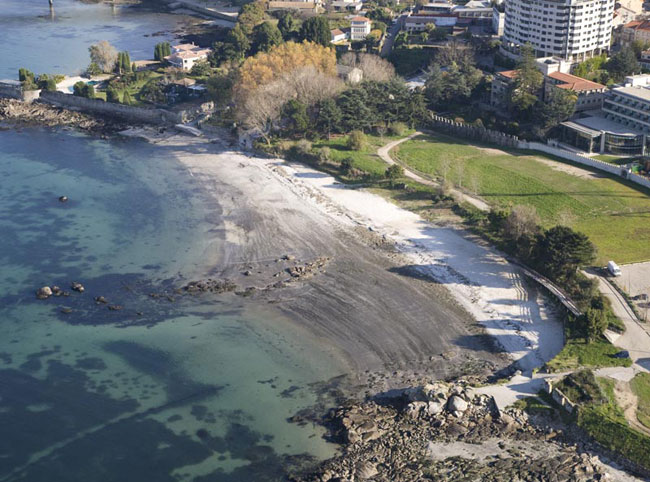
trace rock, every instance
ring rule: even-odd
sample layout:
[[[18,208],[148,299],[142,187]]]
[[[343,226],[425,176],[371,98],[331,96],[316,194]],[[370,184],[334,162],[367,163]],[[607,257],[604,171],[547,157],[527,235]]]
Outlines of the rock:
[[[118,311],[123,309],[123,307],[119,305],[109,305],[108,308],[109,310],[114,311]]]
[[[83,293],[85,290],[84,286],[81,283],[77,282],[72,282],[71,287],[71,289],[78,292]]]
[[[464,399],[457,395],[453,395],[448,402],[448,410],[451,412],[458,412],[462,413],[466,411],[468,407],[468,403]]]
[[[371,478],[377,475],[378,471],[375,464],[365,461],[367,462],[361,462],[357,464],[355,474],[357,479],[362,480],[366,480]]]
[[[63,290],[60,287],[56,286],[52,286],[51,290],[52,290],[53,295],[58,297],[64,294]]]
[[[248,270],[243,273],[246,276],[251,276],[253,274],[252,271]]]
[[[68,307],[62,307],[60,311],[64,314],[70,314],[72,311],[72,309]]]
[[[37,290],[36,295],[37,299],[46,299],[53,295],[52,289],[48,286],[44,286]]]
[[[406,407],[405,411],[407,415],[414,419],[417,419],[422,411],[427,408],[427,403],[420,401],[415,401],[409,403]]]
[[[443,404],[444,403],[431,401],[427,403],[427,405],[426,410],[429,415],[436,415],[442,412],[443,408]]]
[[[284,255],[282,259],[289,261],[295,260],[295,256],[287,254],[288,255]]]
[[[68,197],[66,196],[61,196],[57,199],[61,202],[64,203],[68,201]]]
[[[108,300],[103,296],[98,296],[94,298],[94,299],[97,304],[107,304],[108,302]]]

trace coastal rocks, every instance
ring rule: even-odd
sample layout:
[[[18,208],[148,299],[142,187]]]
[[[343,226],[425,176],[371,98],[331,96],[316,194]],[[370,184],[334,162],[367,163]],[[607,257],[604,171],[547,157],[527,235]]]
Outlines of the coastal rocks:
[[[457,395],[453,395],[448,402],[448,410],[453,413],[457,414],[461,414],[466,411],[468,407],[468,403],[464,399]]]
[[[96,303],[97,304],[107,304],[108,302],[108,300],[103,296],[98,296],[94,298],[94,300]]]
[[[228,280],[220,280],[206,279],[208,280],[193,281],[184,286],[182,290],[188,293],[213,293],[218,294],[235,291],[238,287],[236,284]]]
[[[80,293],[82,293],[85,291],[85,287],[80,283],[75,281],[76,282],[72,282],[71,287],[71,289]]]
[[[379,473],[377,469],[376,464],[366,461],[367,462],[361,462],[357,465],[355,473],[357,480],[367,480],[372,478]]]
[[[36,297],[41,300],[48,299],[53,293],[52,289],[48,286],[44,286],[44,287],[39,288],[36,293]]]
[[[302,265],[298,265],[287,268],[286,271],[292,278],[296,279],[300,278],[301,279],[307,278],[312,276],[318,272],[324,270],[325,267],[330,260],[330,257],[320,257],[315,260],[311,262],[308,262]]]
[[[68,201],[68,197],[64,195],[65,196],[61,196],[58,198],[59,202],[64,203],[66,203]]]

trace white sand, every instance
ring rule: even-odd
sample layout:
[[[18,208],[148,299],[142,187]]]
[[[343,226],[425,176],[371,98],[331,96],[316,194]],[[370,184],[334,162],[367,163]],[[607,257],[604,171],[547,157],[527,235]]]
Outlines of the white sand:
[[[445,285],[461,305],[473,315],[524,370],[539,367],[563,348],[563,331],[561,322],[547,306],[546,300],[525,287],[520,271],[494,250],[466,239],[461,232],[450,228],[435,226],[415,214],[400,208],[379,196],[362,190],[346,188],[332,177],[302,165],[285,161],[251,158],[252,162],[263,163],[284,179],[288,186],[305,199],[317,205],[342,221],[361,224],[395,241],[409,257],[415,267]]]

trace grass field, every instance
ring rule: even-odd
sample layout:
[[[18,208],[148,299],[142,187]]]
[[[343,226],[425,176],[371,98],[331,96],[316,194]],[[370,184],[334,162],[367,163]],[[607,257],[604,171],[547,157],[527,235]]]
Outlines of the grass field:
[[[555,357],[546,364],[549,370],[553,372],[561,372],[576,369],[580,367],[587,367],[630,366],[632,360],[617,358],[613,356],[621,350],[605,340],[598,340],[588,344],[582,339],[578,339],[568,338],[564,347]]]
[[[637,417],[640,423],[649,428],[650,428],[650,374],[646,373],[638,373],[631,382],[631,387],[638,398]]]
[[[456,185],[476,193],[491,205],[505,207],[520,204],[532,205],[536,208],[544,226],[549,227],[562,222],[588,235],[598,248],[598,263],[603,264],[612,259],[620,263],[638,262],[650,259],[650,197],[647,190],[599,173],[592,175],[575,175],[569,172],[573,167],[567,163],[558,163],[553,166],[550,158],[546,157],[546,163],[539,159],[543,156],[515,151],[508,152],[472,146],[460,140],[442,135],[425,135],[403,143],[394,151],[394,155],[404,163],[421,172],[442,178],[443,174]]]

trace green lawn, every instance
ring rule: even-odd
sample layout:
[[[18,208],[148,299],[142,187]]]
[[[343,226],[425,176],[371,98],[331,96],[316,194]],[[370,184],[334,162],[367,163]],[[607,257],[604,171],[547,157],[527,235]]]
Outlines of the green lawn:
[[[632,162],[635,159],[631,157],[623,157],[611,155],[601,154],[593,156],[594,159],[600,160],[611,164],[622,165]]]
[[[567,340],[563,349],[551,360],[546,365],[550,372],[561,372],[576,369],[583,366],[588,367],[631,366],[631,359],[622,359],[612,357],[621,350],[605,340],[600,340],[587,344],[583,339],[571,338]]]
[[[376,154],[379,148],[392,141],[397,140],[412,133],[414,131],[408,131],[402,136],[394,136],[386,135],[382,136],[374,135],[366,135],[367,143],[366,148],[361,151],[350,150],[347,146],[347,136],[340,136],[334,137],[330,140],[322,140],[313,143],[314,151],[326,146],[330,148],[332,160],[339,162],[347,157],[353,159],[353,167],[360,169],[368,173],[374,177],[383,177],[388,165]]]
[[[638,398],[637,417],[640,423],[649,428],[650,428],[650,374],[646,373],[638,373],[631,382],[631,387]]]
[[[447,176],[454,184],[476,192],[491,205],[505,207],[520,204],[532,205],[536,208],[544,226],[549,227],[561,221],[588,235],[599,249],[599,264],[611,259],[621,263],[650,260],[650,197],[647,190],[607,176],[599,177],[582,177],[558,170],[540,161],[541,155],[525,153],[518,151],[503,152],[475,147],[457,139],[442,135],[425,135],[403,143],[393,152],[401,161],[417,170],[430,175],[441,177],[446,168]]]

